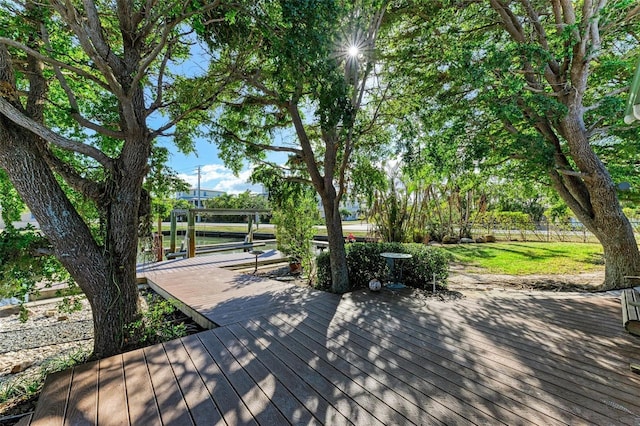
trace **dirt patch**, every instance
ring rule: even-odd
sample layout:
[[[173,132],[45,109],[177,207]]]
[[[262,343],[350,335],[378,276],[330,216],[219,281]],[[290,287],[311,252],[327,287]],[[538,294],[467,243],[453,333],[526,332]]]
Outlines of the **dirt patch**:
[[[557,275],[551,274],[514,275],[496,274],[491,274],[455,264],[450,269],[451,273],[447,281],[449,290],[463,291],[483,291],[499,289],[552,291],[557,292],[591,292],[598,291],[604,281],[604,271],[586,273]]]

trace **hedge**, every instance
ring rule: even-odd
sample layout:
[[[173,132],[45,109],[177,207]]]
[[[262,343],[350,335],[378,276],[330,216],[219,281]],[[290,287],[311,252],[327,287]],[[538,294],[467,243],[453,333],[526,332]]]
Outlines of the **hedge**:
[[[404,261],[402,266],[403,270],[403,282],[408,286],[420,288],[431,285],[434,273],[436,274],[438,283],[442,286],[449,274],[449,263],[452,256],[445,250],[420,244],[386,243],[353,243],[346,245],[347,263],[349,275],[350,290],[368,287],[369,280],[376,278],[384,283],[389,274],[386,260],[379,255],[384,252],[391,252],[412,254],[412,258]],[[317,258],[317,288],[330,291],[331,285],[331,272],[328,252],[323,252]]]

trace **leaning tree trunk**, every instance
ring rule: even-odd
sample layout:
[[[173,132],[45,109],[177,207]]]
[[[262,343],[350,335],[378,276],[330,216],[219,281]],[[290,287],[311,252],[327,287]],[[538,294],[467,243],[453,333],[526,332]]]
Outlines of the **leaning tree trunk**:
[[[344,238],[339,210],[339,202],[336,196],[334,187],[330,187],[329,194],[323,194],[322,199],[328,236],[331,273],[332,282],[331,287],[332,292],[341,294],[349,291],[349,281]]]
[[[586,228],[593,233],[602,245],[605,259],[605,279],[601,289],[605,290],[626,287],[625,276],[636,276],[640,274],[640,254],[632,227],[623,212],[616,193],[616,186],[603,163],[591,148],[580,112],[571,109],[569,114],[559,123],[558,129],[567,142],[570,154],[579,172],[575,174],[564,174],[551,171],[553,185],[563,199]],[[558,155],[562,167],[570,168],[567,161]]]
[[[0,165],[7,173],[16,189],[28,206],[52,245],[55,254],[86,295],[92,308],[94,323],[94,356],[100,358],[121,352],[124,343],[126,326],[135,320],[138,314],[137,291],[135,280],[135,248],[131,242],[123,244],[123,239],[113,245],[112,256],[106,255],[96,243],[88,227],[71,204],[42,155],[43,150],[47,149],[39,138],[0,115]],[[119,228],[124,222],[131,223],[137,219],[137,211],[131,209],[136,203],[127,197],[117,208],[121,210],[121,215],[130,217],[112,221],[112,227]],[[109,232],[106,240],[123,237],[120,232]],[[133,239],[130,234],[125,240]],[[125,226],[128,231],[132,226]]]

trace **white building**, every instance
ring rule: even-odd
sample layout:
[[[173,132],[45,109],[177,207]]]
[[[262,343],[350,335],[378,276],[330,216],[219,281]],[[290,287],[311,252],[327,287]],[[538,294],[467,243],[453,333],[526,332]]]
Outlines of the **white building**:
[[[197,188],[190,188],[189,191],[178,192],[176,195],[176,199],[181,200],[185,200],[189,202],[195,208],[204,208],[204,200],[211,199],[225,194],[225,192],[210,189],[200,188],[199,193]],[[198,204],[198,200],[200,201]]]

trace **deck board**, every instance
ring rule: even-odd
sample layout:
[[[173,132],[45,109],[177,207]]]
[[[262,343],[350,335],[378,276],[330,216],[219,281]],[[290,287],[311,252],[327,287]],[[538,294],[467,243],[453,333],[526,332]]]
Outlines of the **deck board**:
[[[256,323],[251,323],[242,329],[258,342],[266,346],[276,359],[285,364],[295,372],[297,376],[312,388],[312,393],[301,394],[306,399],[313,399],[316,394],[321,395],[333,409],[339,413],[339,417],[332,414],[333,410],[323,415],[322,409],[316,410],[316,416],[326,424],[342,424],[341,419],[346,417],[352,423],[373,425],[382,424],[368,412],[354,401],[343,389],[335,378],[338,377],[331,366],[325,366],[318,362],[310,362],[305,355],[304,348],[274,338],[270,335]],[[322,406],[323,402],[319,401],[317,405]]]
[[[256,421],[225,375],[223,371],[218,364],[211,356],[204,346],[199,336],[192,336],[183,339],[183,343],[188,352],[206,387],[222,414],[227,424],[238,425],[257,425]]]
[[[326,400],[322,393],[319,393],[302,378],[295,373],[289,366],[292,361],[291,357],[284,356],[280,357],[270,351],[271,342],[267,340],[263,337],[259,337],[249,333],[247,329],[236,324],[228,327],[228,330],[232,332],[237,340],[250,350],[255,358],[260,360],[279,381],[291,394],[295,396],[302,405],[314,415],[315,419],[321,423],[338,424],[349,424],[348,418],[343,415]]]
[[[154,390],[152,386],[146,359],[142,348],[134,351],[126,353],[122,355],[123,359],[127,405],[131,425],[154,424],[160,424],[161,420]]]
[[[164,344],[167,356],[183,395],[189,413],[191,414],[194,424],[199,425],[209,424],[210,425],[224,425],[223,417],[210,396],[207,388],[184,346],[181,340],[173,340]]]
[[[311,412],[302,404],[297,400],[295,396],[260,360],[256,358],[254,354],[234,336],[229,329],[225,327],[216,330],[216,335],[221,340],[243,368],[266,395],[269,395],[272,403],[285,418],[288,423],[295,424],[316,424],[318,423]]]
[[[193,425],[194,423],[189,411],[183,394],[176,379],[163,345],[154,345],[144,349],[144,353],[161,419],[163,424]]]
[[[72,378],[72,371],[71,369],[49,375],[45,381],[44,387],[41,393],[33,416],[30,424],[39,426],[52,425],[61,425],[64,421]]]
[[[122,356],[113,356],[99,361],[98,378],[99,387],[97,397],[98,408],[97,417],[97,423],[103,423],[107,422],[111,425],[129,425],[127,402],[125,395],[124,376],[124,372]]]
[[[102,424],[157,424],[166,425],[381,424],[640,424],[640,377],[629,371],[630,362],[640,363],[640,339],[627,334],[620,325],[620,302],[604,295],[533,293],[495,293],[448,302],[408,297],[402,293],[361,291],[340,296],[299,288],[293,285],[220,269],[213,261],[194,258],[145,270],[146,279],[219,328],[89,364],[49,377],[30,424],[81,424],[71,419]]]
[[[83,426],[95,425],[97,423],[98,391],[98,362],[94,361],[78,366],[73,369],[72,381],[69,395],[67,412],[65,418],[65,424]]]
[[[259,424],[286,424],[286,420],[273,404],[270,399],[243,368],[238,361],[212,331],[203,333],[199,336],[204,346],[224,371],[229,381],[232,385],[237,393],[247,406],[248,409]]]

